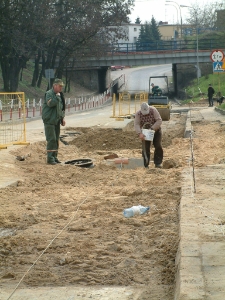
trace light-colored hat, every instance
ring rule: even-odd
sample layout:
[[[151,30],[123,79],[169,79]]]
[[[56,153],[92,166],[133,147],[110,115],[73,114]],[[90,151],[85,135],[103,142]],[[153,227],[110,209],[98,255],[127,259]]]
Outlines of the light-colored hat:
[[[148,104],[145,102],[141,104],[141,112],[143,115],[147,115],[149,113],[149,109],[150,109]]]
[[[56,85],[64,86],[64,84],[62,80],[57,78],[55,79],[53,84],[58,84]]]

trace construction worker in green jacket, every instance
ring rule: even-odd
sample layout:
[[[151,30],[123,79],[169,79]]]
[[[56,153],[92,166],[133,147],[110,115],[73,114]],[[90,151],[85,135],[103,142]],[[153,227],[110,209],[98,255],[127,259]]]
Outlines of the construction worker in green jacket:
[[[160,86],[155,86],[154,83],[151,83],[152,91],[153,96],[158,96],[156,95],[161,96],[162,94],[162,90],[158,87]]]
[[[65,99],[63,94],[62,89],[64,85],[61,79],[55,79],[53,85],[52,89],[51,89],[46,92],[42,110],[42,117],[44,124],[45,133],[47,144],[47,164],[55,165],[60,162],[57,157],[58,153],[59,143],[60,129],[60,125],[65,126],[65,119],[64,121],[65,113]]]

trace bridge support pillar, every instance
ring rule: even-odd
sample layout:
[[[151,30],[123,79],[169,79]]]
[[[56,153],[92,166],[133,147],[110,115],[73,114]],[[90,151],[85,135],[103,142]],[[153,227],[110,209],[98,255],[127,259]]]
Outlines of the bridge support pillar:
[[[82,86],[87,88],[93,92],[104,93],[110,81],[110,73],[108,69],[108,67],[95,67],[91,68],[87,68],[71,70],[72,74],[71,75],[71,79]]]
[[[108,67],[101,67],[98,71],[98,92],[100,93],[104,93],[106,89],[108,78],[108,74],[109,72]]]
[[[173,79],[174,91],[176,97],[178,94],[178,90],[177,75],[177,64],[172,64],[172,71]]]

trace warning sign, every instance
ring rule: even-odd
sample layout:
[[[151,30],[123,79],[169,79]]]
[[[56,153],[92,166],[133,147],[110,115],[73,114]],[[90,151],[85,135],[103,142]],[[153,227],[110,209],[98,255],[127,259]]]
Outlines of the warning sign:
[[[225,57],[222,62],[223,62],[222,67],[222,68],[225,72]]]
[[[213,72],[224,72],[225,71],[225,67],[223,61],[219,61],[217,62],[213,62]]]
[[[219,62],[223,61],[224,57],[224,54],[222,50],[213,50],[210,56],[211,60],[214,62]]]

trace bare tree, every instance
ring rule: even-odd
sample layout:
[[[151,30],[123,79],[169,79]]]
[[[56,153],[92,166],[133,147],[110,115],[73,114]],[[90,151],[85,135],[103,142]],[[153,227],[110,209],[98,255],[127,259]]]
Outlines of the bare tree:
[[[115,35],[119,37],[123,34],[117,26],[128,21],[128,16],[133,5],[134,0],[41,0],[1,0],[0,5],[0,61],[5,91],[16,91],[18,86],[19,74],[29,59],[34,59],[35,68],[32,80],[32,86],[40,86],[42,77],[46,68],[56,69],[55,75],[61,77],[63,71],[69,60],[74,59],[78,60],[87,55],[101,55],[106,47],[106,45],[115,38]],[[112,25],[116,25],[107,30],[105,28]],[[41,62],[43,67],[38,68]]]
[[[225,30],[221,27],[222,28],[218,28],[217,23],[218,25],[218,13],[217,15],[218,10],[223,10],[225,7],[225,3],[224,1],[222,2],[216,2],[207,4],[202,6],[200,3],[195,2],[193,5],[189,7],[189,15],[187,19],[186,20],[187,23],[191,24],[194,28],[198,28],[200,34],[207,31],[216,29],[219,30]]]

